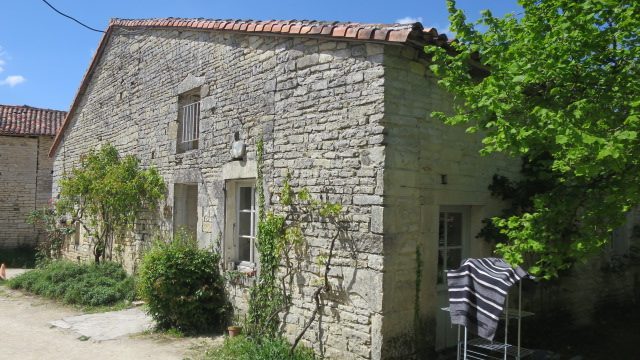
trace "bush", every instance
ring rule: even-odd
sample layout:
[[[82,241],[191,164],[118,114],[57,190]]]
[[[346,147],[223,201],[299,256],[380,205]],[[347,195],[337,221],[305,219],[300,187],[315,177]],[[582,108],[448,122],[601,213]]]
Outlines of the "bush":
[[[187,333],[212,331],[219,330],[225,323],[230,312],[224,289],[224,283],[218,268],[219,258],[218,254],[198,248],[194,240],[182,234],[169,242],[158,241],[144,257],[140,268],[138,289],[141,297],[147,302],[150,314],[156,321],[159,328],[164,329],[174,328]]]
[[[135,293],[134,279],[127,274],[120,264],[109,262],[98,264],[82,264],[65,261],[52,261],[37,269],[22,274],[8,281],[12,289],[22,289],[46,297],[56,299],[68,304],[74,304],[88,306],[105,306],[112,305],[125,300],[133,300]]]
[[[284,338],[277,338],[273,339],[267,338],[257,339],[250,339],[243,336],[239,336],[231,338],[226,338],[222,347],[209,350],[205,353],[205,359],[218,360],[283,360],[287,359],[292,360],[311,360],[315,359],[314,352],[310,349],[302,347],[297,347],[295,352],[291,358],[289,354],[290,345]]]

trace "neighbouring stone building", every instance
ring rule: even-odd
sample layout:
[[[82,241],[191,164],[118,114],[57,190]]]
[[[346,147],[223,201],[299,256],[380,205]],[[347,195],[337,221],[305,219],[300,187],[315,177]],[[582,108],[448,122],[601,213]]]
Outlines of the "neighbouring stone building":
[[[517,177],[520,161],[497,156],[479,157],[481,135],[466,134],[463,128],[449,127],[430,117],[431,111],[451,111],[452,97],[438,87],[422,49],[426,45],[446,46],[446,37],[417,23],[388,25],[299,21],[232,21],[173,19],[112,20],[82,83],[68,116],[49,154],[54,157],[54,195],[58,190],[55,182],[90,149],[111,142],[124,154],[136,154],[144,166],[156,166],[164,178],[169,191],[158,218],[141,221],[121,257],[132,268],[143,247],[159,232],[170,233],[181,226],[195,235],[201,245],[221,251],[225,268],[260,263],[254,249],[256,209],[256,142],[264,138],[264,180],[269,208],[279,208],[279,188],[289,173],[294,189],[307,188],[313,197],[341,203],[351,225],[340,240],[330,274],[336,297],[326,298],[324,311],[305,336],[306,343],[325,357],[339,359],[401,359],[420,357],[451,344],[450,325],[438,308],[446,303],[446,290],[442,279],[443,269],[457,267],[463,257],[489,255],[492,243],[476,237],[483,219],[499,213],[504,205],[492,197],[488,187],[494,173]],[[321,222],[310,222],[304,228],[310,261],[303,264],[295,281],[294,306],[283,319],[286,336],[295,336],[313,309],[311,295],[318,265],[312,260],[325,254],[333,233]],[[91,258],[86,239],[78,235],[67,248],[68,257]],[[241,286],[230,291],[239,310],[246,307],[246,290]]]
[[[33,225],[27,223],[26,218],[33,210],[46,206],[51,196],[53,159],[48,157],[48,152],[53,142],[54,137],[66,114],[64,111],[36,108],[28,106],[0,105],[0,248],[14,248],[21,245],[32,246],[36,244],[38,232]]]

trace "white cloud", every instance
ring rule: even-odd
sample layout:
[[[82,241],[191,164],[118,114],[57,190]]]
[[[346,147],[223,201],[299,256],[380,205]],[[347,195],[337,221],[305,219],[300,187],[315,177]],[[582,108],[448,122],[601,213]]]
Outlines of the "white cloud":
[[[417,22],[422,22],[424,18],[420,17],[415,17],[405,16],[407,17],[400,18],[395,21],[396,23],[403,24],[411,24]]]
[[[0,81],[0,85],[8,85],[9,87],[13,87],[20,84],[25,82],[26,80],[27,79],[20,75],[9,75],[11,76],[7,76],[4,80]]]

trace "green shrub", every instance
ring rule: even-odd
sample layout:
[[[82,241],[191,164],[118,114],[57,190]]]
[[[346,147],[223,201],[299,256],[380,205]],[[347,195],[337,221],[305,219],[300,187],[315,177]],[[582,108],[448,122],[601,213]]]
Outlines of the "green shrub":
[[[273,339],[267,338],[258,339],[258,340],[247,338],[243,336],[238,336],[231,338],[226,338],[223,346],[209,350],[205,352],[205,359],[218,360],[283,360],[287,359],[292,360],[311,360],[315,359],[314,353],[311,349],[298,346],[292,357],[289,354],[290,345],[284,338],[277,338]]]
[[[194,240],[187,237],[183,234],[168,242],[159,241],[145,254],[140,268],[138,289],[141,297],[147,302],[150,315],[156,320],[159,328],[164,329],[174,328],[184,332],[203,332],[219,330],[225,323],[230,313],[223,282],[218,266],[219,260],[218,254],[198,248]]]
[[[41,267],[22,274],[10,280],[8,284],[12,289],[22,289],[46,297],[56,299],[68,304],[74,304],[86,306],[105,306],[112,305],[125,300],[133,300],[135,293],[134,279],[128,275],[121,265],[111,262],[96,264],[80,264],[67,261],[53,261],[45,264]]]

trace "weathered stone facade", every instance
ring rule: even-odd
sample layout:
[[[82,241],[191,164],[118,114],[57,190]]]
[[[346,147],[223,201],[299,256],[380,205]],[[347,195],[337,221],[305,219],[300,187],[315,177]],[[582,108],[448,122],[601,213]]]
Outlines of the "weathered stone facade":
[[[54,160],[48,157],[48,151],[53,141],[53,137],[34,137],[0,136],[0,248],[11,248],[23,245],[32,246],[36,244],[38,233],[34,226],[26,222],[27,217],[32,211],[46,206],[51,196],[51,187],[52,181],[51,172]]]
[[[47,206],[51,196],[53,159],[49,158],[48,153],[52,145],[54,136],[66,113],[62,111],[35,108],[28,106],[0,105],[0,248],[14,248],[20,246],[35,246],[39,235],[38,230],[32,225],[26,222],[27,216],[33,211]]]
[[[145,166],[156,166],[168,185],[167,208],[173,208],[173,184],[198,184],[198,218],[197,237],[202,246],[211,246],[222,251],[225,213],[225,180],[255,177],[255,142],[261,135],[265,142],[265,177],[270,203],[277,203],[277,190],[289,171],[295,188],[306,186],[314,197],[325,196],[344,205],[351,222],[348,236],[355,249],[345,246],[339,249],[332,272],[344,285],[345,299],[333,307],[318,330],[317,323],[308,334],[309,343],[323,344],[323,354],[339,358],[370,358],[372,342],[370,331],[372,318],[382,312],[382,234],[370,232],[371,204],[382,205],[382,182],[384,162],[383,129],[380,122],[384,104],[383,45],[328,41],[300,38],[249,36],[214,32],[151,30],[137,35],[121,29],[112,35],[81,104],[55,154],[54,177],[58,178],[72,167],[83,153],[106,142],[113,143],[123,154],[136,154]],[[179,94],[200,87],[201,111],[199,148],[176,155],[176,144]],[[286,318],[286,328],[294,335],[311,311],[309,283],[315,278],[310,267],[302,275],[299,294],[294,301],[295,307]],[[318,223],[305,227],[311,259],[326,250],[330,236]],[[229,150],[236,131],[248,147],[246,162],[232,160]],[[135,234],[140,243],[150,239],[155,229],[148,228]],[[78,244],[81,251],[70,255],[91,257],[85,244]],[[163,225],[168,230],[172,225],[170,213]],[[237,307],[244,308],[240,294]]]
[[[68,125],[54,150],[54,182],[75,165],[82,154],[105,143],[112,143],[124,154],[135,154],[145,166],[156,166],[165,180],[169,191],[158,218],[150,217],[137,224],[133,239],[120,256],[132,268],[142,249],[157,233],[173,231],[175,213],[184,201],[174,199],[175,184],[197,186],[196,232],[199,245],[221,251],[226,264],[234,259],[231,194],[239,183],[256,178],[255,143],[264,138],[264,173],[268,208],[279,209],[279,188],[289,173],[294,189],[307,188],[313,197],[341,203],[350,224],[345,236],[340,238],[330,275],[335,294],[326,300],[324,310],[305,337],[305,343],[325,357],[339,359],[400,359],[429,356],[437,344],[438,286],[436,282],[438,257],[438,216],[444,207],[463,207],[468,214],[468,256],[487,256],[491,245],[475,237],[484,218],[498,213],[503,204],[492,198],[487,187],[494,173],[517,176],[519,162],[501,157],[479,157],[480,135],[467,135],[463,129],[446,126],[430,117],[431,111],[450,111],[452,98],[437,86],[418,45],[304,36],[271,36],[227,31],[167,28],[140,28],[136,30],[112,27],[71,113]],[[327,224],[313,221],[303,227],[309,248],[293,290],[293,308],[282,317],[286,336],[295,336],[313,310],[312,292],[319,268],[314,259],[325,254],[334,231]],[[177,143],[181,98],[185,94],[200,94],[200,124],[198,148],[179,153]],[[72,241],[66,256],[92,259],[87,241],[80,236]],[[247,290],[244,286],[229,287],[233,303],[240,311],[246,309]],[[233,141],[241,141],[248,147],[243,160],[234,159],[230,152]]]

